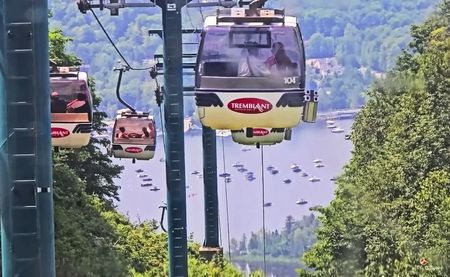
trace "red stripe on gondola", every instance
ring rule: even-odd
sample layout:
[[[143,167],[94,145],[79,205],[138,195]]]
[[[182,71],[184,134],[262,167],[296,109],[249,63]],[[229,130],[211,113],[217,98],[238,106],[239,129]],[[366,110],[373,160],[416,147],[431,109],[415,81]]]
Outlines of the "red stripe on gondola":
[[[143,152],[142,148],[136,147],[127,147],[125,150],[126,152],[131,153],[139,153]]]
[[[254,128],[253,131],[253,136],[265,136],[270,133],[269,130],[261,128]]]
[[[51,137],[54,138],[61,138],[66,137],[70,135],[70,131],[66,129],[57,127],[53,127],[52,129],[51,127]]]

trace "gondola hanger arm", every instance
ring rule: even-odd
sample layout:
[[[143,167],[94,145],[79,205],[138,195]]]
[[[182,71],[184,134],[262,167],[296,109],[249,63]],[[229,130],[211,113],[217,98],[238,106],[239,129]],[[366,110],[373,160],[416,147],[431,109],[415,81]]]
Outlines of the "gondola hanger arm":
[[[118,82],[117,81],[116,91],[116,95],[118,99],[120,102],[134,113],[137,111],[129,104],[124,100],[121,98],[120,93],[120,88],[122,77],[122,75],[124,71],[128,71],[130,69],[127,65],[123,65],[117,68],[114,68],[114,71],[119,71]]]

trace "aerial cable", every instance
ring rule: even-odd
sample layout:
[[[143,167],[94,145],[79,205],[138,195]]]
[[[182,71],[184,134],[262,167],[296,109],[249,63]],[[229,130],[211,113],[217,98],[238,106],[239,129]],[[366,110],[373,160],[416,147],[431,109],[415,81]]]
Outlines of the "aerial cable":
[[[225,200],[226,206],[226,212],[227,232],[228,250],[229,260],[231,264],[231,254],[230,237],[230,233],[229,214],[228,195],[227,187],[227,183],[224,177]],[[225,156],[224,137],[223,135],[222,138],[222,153],[223,167],[224,173],[226,172],[226,168],[225,161],[226,163]]]
[[[264,170],[264,156],[263,145],[261,145],[261,168],[262,188],[262,220],[263,240],[263,260],[264,276],[266,276],[266,237],[265,218],[265,180],[264,175],[265,177]]]
[[[203,12],[202,7],[199,7],[199,11],[202,18],[202,22],[206,21],[205,20]]]
[[[160,116],[161,125],[162,137],[163,143],[164,153],[166,153],[165,137],[164,133],[164,129],[163,112],[161,106],[159,106]]]
[[[141,68],[135,68],[131,66],[123,55],[112,40],[108,33],[93,10],[91,7],[90,10],[95,18],[97,22],[108,39],[109,41],[115,49],[116,51],[128,67],[131,70],[139,71],[148,70],[152,68],[153,67]]]

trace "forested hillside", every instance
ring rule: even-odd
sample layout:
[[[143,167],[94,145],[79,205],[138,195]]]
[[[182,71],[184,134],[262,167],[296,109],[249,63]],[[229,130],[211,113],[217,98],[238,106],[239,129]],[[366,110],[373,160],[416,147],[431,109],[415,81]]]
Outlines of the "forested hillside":
[[[438,12],[423,24],[412,27],[411,32],[413,39],[408,49],[398,58],[396,67],[383,79],[378,81],[370,90],[368,103],[356,119],[352,134],[354,149],[353,158],[337,182],[336,197],[328,207],[321,209],[321,226],[318,231],[318,241],[304,257],[304,261],[316,272],[302,271],[302,276],[450,276],[450,86],[450,0],[445,0]]]
[[[123,168],[112,164],[110,158],[100,150],[101,145],[105,146],[106,141],[93,138],[87,147],[75,150],[61,149],[53,154],[53,165],[56,261],[56,275],[63,277],[84,277],[88,276],[111,277],[123,277],[127,276],[148,277],[168,276],[167,235],[159,230],[155,222],[145,222],[133,223],[115,210],[113,199],[118,200],[118,188],[113,182],[113,178],[118,177]],[[243,276],[240,272],[219,258],[212,262],[206,262],[199,258],[199,244],[189,242],[189,276]],[[50,57],[61,63],[76,62],[78,58],[65,54],[65,46],[69,39],[63,36],[58,29],[50,32]],[[94,94],[94,128],[97,132],[105,127],[101,121],[105,118],[106,114],[97,110],[101,100],[95,94],[95,83],[91,79],[90,86]]]
[[[305,216],[300,220],[295,220],[294,217],[290,215],[286,217],[284,228],[280,231],[276,230],[275,231],[265,230],[265,252],[268,257],[286,259],[292,258],[296,259],[300,256],[302,256],[305,250],[309,249],[316,240],[315,231],[319,224],[319,222],[313,214],[309,214],[311,215]],[[264,252],[263,230],[253,233],[248,237],[244,234],[239,241],[233,238],[230,243],[231,252],[233,260],[240,259],[245,259],[247,255],[262,257]]]
[[[317,59],[308,61],[308,88],[321,89],[321,110],[351,107],[358,107],[365,102],[364,89],[378,76],[395,63],[395,58],[407,44],[410,38],[408,34],[409,26],[422,20],[433,9],[438,0],[386,0],[378,1],[356,0],[319,0],[313,1],[295,0],[270,0],[268,6],[285,8],[288,14],[298,15],[307,48],[307,57]],[[51,25],[64,29],[66,35],[75,38],[68,48],[82,59],[83,63],[90,67],[90,74],[96,78],[98,93],[103,99],[101,107],[111,117],[119,106],[114,94],[117,76],[112,70],[119,58],[89,11],[85,16],[79,12],[74,1],[52,0],[51,5],[52,12]],[[96,11],[106,29],[129,62],[135,67],[142,67],[148,59],[152,59],[155,52],[162,52],[160,38],[148,36],[147,30],[160,28],[161,17],[159,8],[123,9],[118,17],[111,17],[108,11]],[[156,105],[153,99],[153,85],[147,72],[134,71],[125,73],[122,89],[126,100],[141,109],[156,111]],[[200,13],[200,9],[191,9],[183,14],[184,28],[202,27],[202,16],[214,13],[215,7]],[[186,113],[191,115],[194,110],[192,99],[186,99]],[[185,39],[197,40],[195,35]]]

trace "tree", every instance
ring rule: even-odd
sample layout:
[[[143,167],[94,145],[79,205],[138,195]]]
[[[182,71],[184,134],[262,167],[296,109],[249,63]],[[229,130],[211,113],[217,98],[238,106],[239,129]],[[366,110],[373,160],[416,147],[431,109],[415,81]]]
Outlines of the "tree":
[[[248,247],[247,247],[250,252],[250,253],[255,254],[258,252],[259,247],[259,243],[257,235],[255,233],[251,232],[251,235],[248,243]]]
[[[242,237],[239,243],[239,252],[242,253],[246,253],[247,251],[247,238],[245,234],[245,232],[242,236]]]
[[[450,1],[444,1],[440,10],[421,26],[412,29],[414,39],[408,51],[400,57],[399,66],[383,80],[374,84],[369,93],[370,98],[354,124],[352,135],[354,150],[352,159],[337,183],[336,197],[327,208],[322,208],[320,219],[322,224],[318,231],[318,242],[302,257],[307,265],[315,269],[313,273],[303,270],[300,276],[446,276],[450,274],[448,263],[450,259],[448,248],[449,234],[442,229],[448,226],[450,206],[450,156],[449,150],[450,122],[450,78],[450,36],[448,25]],[[418,262],[423,258],[432,261],[432,266],[424,266]]]

